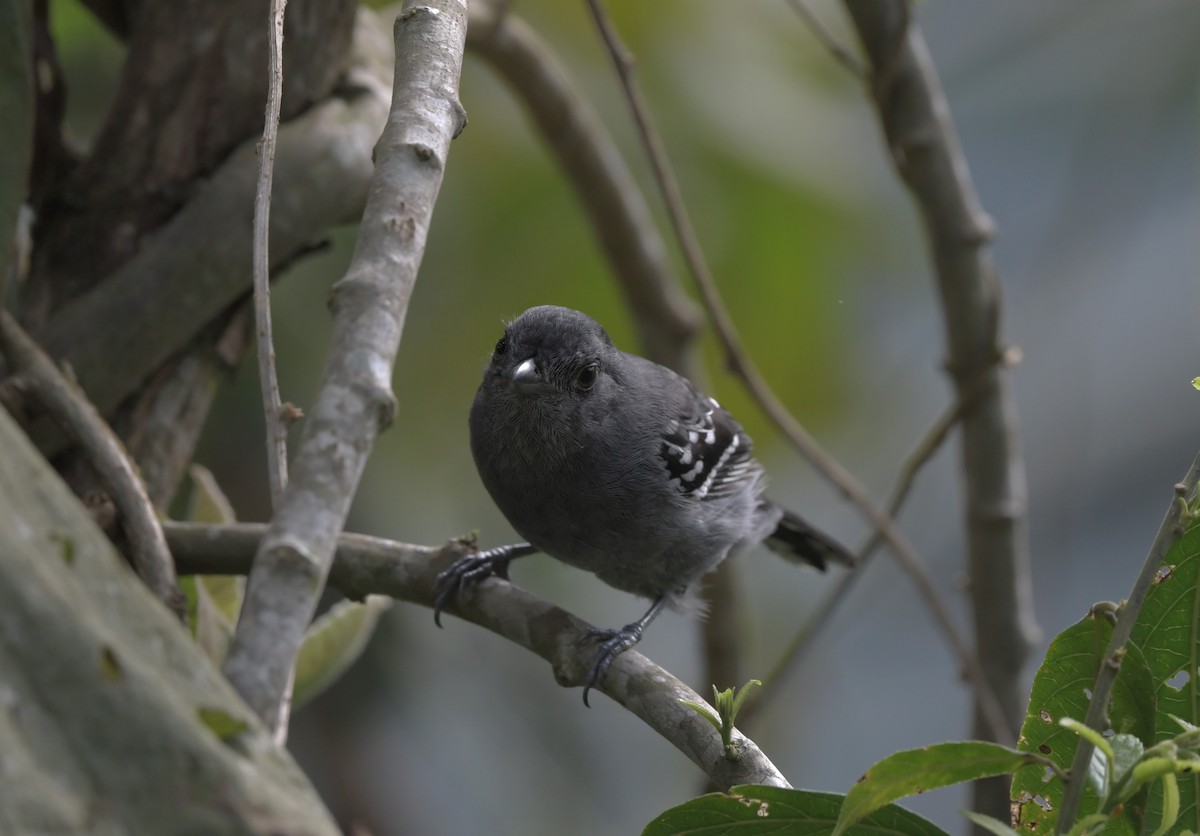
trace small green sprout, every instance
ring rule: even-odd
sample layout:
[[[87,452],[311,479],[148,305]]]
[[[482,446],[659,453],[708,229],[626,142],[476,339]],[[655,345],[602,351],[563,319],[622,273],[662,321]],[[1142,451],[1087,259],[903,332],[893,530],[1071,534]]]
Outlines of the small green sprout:
[[[731,761],[736,761],[739,756],[738,746],[732,739],[736,718],[749,692],[750,686],[762,686],[761,680],[751,679],[739,689],[730,688],[720,692],[713,685],[714,701],[717,712],[715,718],[705,703],[680,698],[680,702],[690,707],[712,724],[721,736],[726,758]]]

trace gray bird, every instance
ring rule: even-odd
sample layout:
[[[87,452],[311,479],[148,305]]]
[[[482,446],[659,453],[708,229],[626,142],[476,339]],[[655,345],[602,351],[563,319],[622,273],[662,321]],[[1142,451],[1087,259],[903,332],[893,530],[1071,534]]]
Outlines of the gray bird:
[[[752,457],[752,441],[732,416],[681,375],[650,361],[618,350],[602,327],[583,313],[562,307],[542,306],[529,309],[510,324],[496,345],[469,415],[471,448],[480,477],[495,503],[526,543],[504,546],[464,557],[439,577],[434,618],[464,586],[494,575],[506,578],[510,560],[539,551],[593,574],[610,586],[654,601],[642,618],[620,629],[592,631],[601,645],[584,687],[584,701],[617,656],[638,642],[647,626],[665,607],[695,611],[697,581],[726,558],[764,541],[774,550],[823,571],[828,563],[854,564],[849,551],[764,496],[764,469]]]

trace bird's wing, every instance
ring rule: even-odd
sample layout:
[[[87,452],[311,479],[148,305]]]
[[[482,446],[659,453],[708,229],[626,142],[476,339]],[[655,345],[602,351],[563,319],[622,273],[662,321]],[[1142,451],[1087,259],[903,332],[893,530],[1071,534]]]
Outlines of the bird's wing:
[[[688,384],[690,397],[668,422],[660,451],[671,480],[681,492],[698,500],[712,500],[734,495],[759,479],[760,468],[752,457],[752,442],[738,423],[715,400],[704,395]]]

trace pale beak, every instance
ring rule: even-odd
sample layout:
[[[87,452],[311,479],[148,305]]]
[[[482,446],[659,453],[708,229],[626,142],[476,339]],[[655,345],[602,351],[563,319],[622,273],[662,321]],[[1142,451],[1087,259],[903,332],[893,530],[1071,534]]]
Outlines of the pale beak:
[[[544,380],[537,368],[533,358],[529,358],[518,365],[514,370],[510,379],[511,386],[518,392],[525,395],[532,395],[552,393],[556,391],[556,387]]]

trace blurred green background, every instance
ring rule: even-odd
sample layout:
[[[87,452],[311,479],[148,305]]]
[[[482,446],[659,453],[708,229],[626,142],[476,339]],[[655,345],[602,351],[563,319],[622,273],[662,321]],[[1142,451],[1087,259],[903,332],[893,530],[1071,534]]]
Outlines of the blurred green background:
[[[914,6],[943,80],[983,202],[1001,231],[993,252],[1006,290],[1005,337],[1026,355],[1015,376],[1027,463],[1037,611],[1047,639],[1096,601],[1125,595],[1177,480],[1196,451],[1198,396],[1187,384],[1200,370],[1197,334],[1197,120],[1200,6],[1167,2],[935,0]],[[888,162],[873,112],[859,82],[829,56],[786,2],[610,2],[608,6],[631,51],[726,303],[758,365],[797,417],[880,498],[886,494],[905,455],[947,401],[940,319],[919,227]],[[375,833],[621,834],[636,832],[659,811],[705,789],[686,759],[604,698],[589,712],[533,657],[455,618],[437,631],[427,610],[399,605],[386,616],[362,663],[293,720],[292,747],[342,822]],[[468,55],[461,91],[471,124],[454,144],[397,363],[398,421],[380,440],[356,498],[349,528],[406,541],[434,543],[477,529],[488,547],[514,539],[477,480],[466,443],[466,414],[484,364],[505,320],[538,303],[580,308],[604,323],[620,347],[637,350],[627,314],[573,195],[509,92],[480,60]],[[949,654],[909,583],[884,559],[874,565],[750,733],[796,786],[844,792],[871,763],[894,750],[966,735],[970,705]],[[343,273],[355,232],[333,232],[330,248],[279,278],[273,293],[282,396],[304,407],[315,392],[328,342],[328,287]],[[243,520],[265,519],[267,503],[259,396],[252,357],[221,393],[197,459],[212,469]],[[772,476],[773,493],[852,545],[866,537],[866,526],[774,432],[730,376],[706,334],[707,388],[745,424]],[[660,219],[662,214],[617,86],[581,3],[529,0],[512,5],[556,50],[616,136]],[[757,553],[743,560],[747,624],[743,660],[751,675],[763,675],[828,581]],[[959,462],[952,442],[924,473],[901,519],[965,623]],[[55,0],[56,33],[69,84],[71,131],[84,144],[103,113],[122,52],[71,0]],[[520,562],[512,577],[594,623],[616,627],[641,614],[643,603],[543,557]],[[669,614],[651,630],[641,649],[704,693],[695,622]],[[966,797],[950,790],[913,799],[911,806],[954,832]],[[852,43],[837,3],[811,3],[840,39]]]

